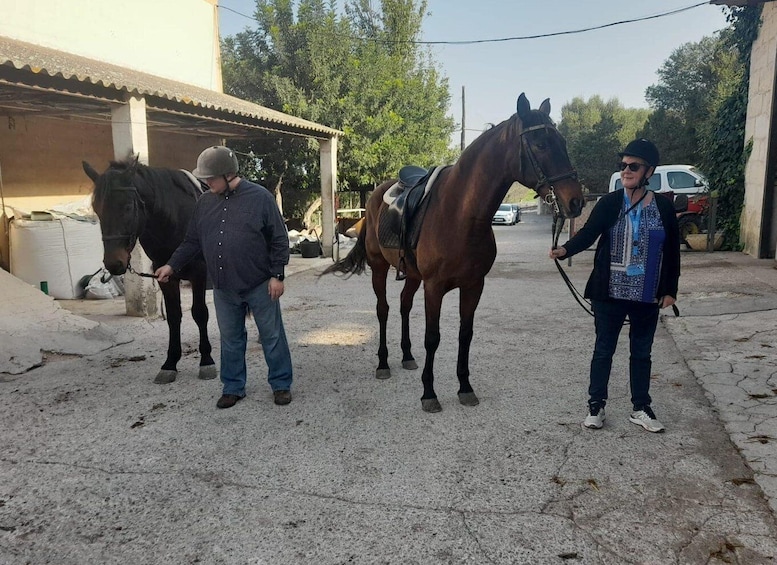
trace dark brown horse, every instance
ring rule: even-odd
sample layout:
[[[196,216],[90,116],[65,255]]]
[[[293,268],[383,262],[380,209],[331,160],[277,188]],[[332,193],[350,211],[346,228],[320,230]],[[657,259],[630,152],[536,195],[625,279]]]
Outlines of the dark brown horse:
[[[120,275],[131,269],[131,254],[138,240],[151,260],[154,270],[166,263],[184,237],[197,200],[201,192],[196,180],[180,170],[147,167],[133,159],[126,162],[111,162],[110,167],[101,175],[86,162],[82,163],[85,172],[94,183],[93,207],[100,220],[104,250],[104,266],[112,275]],[[212,379],[217,375],[207,331],[209,314],[205,300],[206,282],[206,269],[204,259],[200,257],[192,262],[167,282],[159,284],[163,295],[169,332],[167,357],[155,379],[160,384],[173,382],[177,375],[177,363],[182,355],[180,334],[182,317],[180,280],[190,280],[193,300],[192,316],[198,327],[200,359],[199,379]]]
[[[441,411],[433,385],[434,356],[440,341],[439,321],[443,296],[452,289],[460,288],[460,322],[457,373],[460,385],[458,396],[461,404],[473,406],[479,402],[470,384],[469,357],[474,317],[484,286],[484,279],[496,258],[496,244],[491,224],[493,216],[514,181],[533,188],[563,218],[579,217],[584,205],[583,192],[569,159],[565,141],[549,117],[550,103],[546,99],[538,110],[532,110],[525,95],[521,94],[517,102],[517,113],[484,133],[462,153],[455,165],[442,171],[427,196],[428,202],[416,249],[406,256],[406,279],[400,302],[402,363],[404,369],[416,369],[409,336],[409,317],[415,293],[423,281],[426,316],[425,341],[426,357],[422,377],[423,388],[422,409],[428,412]],[[365,219],[355,247],[345,258],[331,266],[322,273],[361,274],[367,261],[371,268],[373,288],[377,298],[377,314],[380,326],[377,378],[390,378],[386,340],[386,329],[389,307],[386,297],[386,280],[390,266],[399,266],[399,250],[384,248],[379,241],[381,210],[387,206],[383,201],[383,195],[395,182],[387,181],[377,188],[368,201]]]

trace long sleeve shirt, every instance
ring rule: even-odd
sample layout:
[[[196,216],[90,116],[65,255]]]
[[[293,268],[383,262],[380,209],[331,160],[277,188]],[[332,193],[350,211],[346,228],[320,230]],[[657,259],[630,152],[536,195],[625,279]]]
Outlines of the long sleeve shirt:
[[[197,203],[184,240],[167,263],[177,272],[200,253],[204,256],[213,288],[240,291],[254,288],[273,276],[283,274],[285,265],[289,262],[289,239],[283,219],[271,193],[260,185],[241,179],[236,188],[220,194],[206,192]]]

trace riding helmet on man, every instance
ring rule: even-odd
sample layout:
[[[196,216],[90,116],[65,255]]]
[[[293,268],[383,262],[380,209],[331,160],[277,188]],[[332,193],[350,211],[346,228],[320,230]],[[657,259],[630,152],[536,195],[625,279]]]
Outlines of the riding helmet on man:
[[[234,151],[224,146],[213,146],[202,151],[197,160],[197,165],[192,175],[200,179],[205,179],[223,176],[231,173],[236,174],[239,168],[238,161]]]

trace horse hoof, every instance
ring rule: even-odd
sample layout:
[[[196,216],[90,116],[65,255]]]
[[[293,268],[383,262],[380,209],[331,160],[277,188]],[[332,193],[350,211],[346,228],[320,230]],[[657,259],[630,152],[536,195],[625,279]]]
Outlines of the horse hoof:
[[[407,370],[414,370],[418,369],[418,366],[415,360],[411,359],[412,360],[403,361],[402,363],[402,367]]]
[[[439,402],[437,398],[430,399],[422,399],[422,407],[423,411],[431,413],[436,413],[442,411],[442,407]]]
[[[475,406],[479,404],[479,400],[473,391],[469,393],[458,393],[459,401],[462,405],[469,406]]]
[[[387,369],[377,369],[375,373],[375,377],[382,380],[387,379],[391,377],[391,373],[389,368],[385,368]]]
[[[215,364],[209,365],[200,366],[198,376],[199,379],[204,380],[210,380],[215,378],[218,373]]]
[[[175,381],[177,377],[177,370],[167,370],[161,369],[153,381],[157,384],[167,384],[171,383]]]

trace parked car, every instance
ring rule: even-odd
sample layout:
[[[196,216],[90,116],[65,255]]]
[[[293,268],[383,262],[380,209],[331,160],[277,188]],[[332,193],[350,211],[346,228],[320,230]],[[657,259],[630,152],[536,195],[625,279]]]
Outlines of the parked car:
[[[661,165],[656,167],[654,174],[649,180],[648,189],[658,192],[674,192],[674,194],[683,194],[692,195],[708,191],[708,181],[701,171],[691,165]],[[611,177],[609,185],[609,192],[623,188],[620,179],[620,172],[615,172]]]
[[[511,204],[502,203],[494,215],[492,220],[492,224],[496,224],[515,225],[516,221],[516,215]]]
[[[512,205],[515,216],[515,221],[516,223],[521,221],[521,211],[520,207],[516,204],[511,204],[511,207]]]
[[[677,214],[681,242],[687,244],[687,236],[699,233],[705,228],[705,218],[707,213],[709,188],[707,179],[696,167],[689,165],[662,165],[656,167],[654,174],[649,180],[648,188],[668,198],[675,203]],[[620,173],[616,172],[611,176],[609,188],[610,192],[622,188]]]

